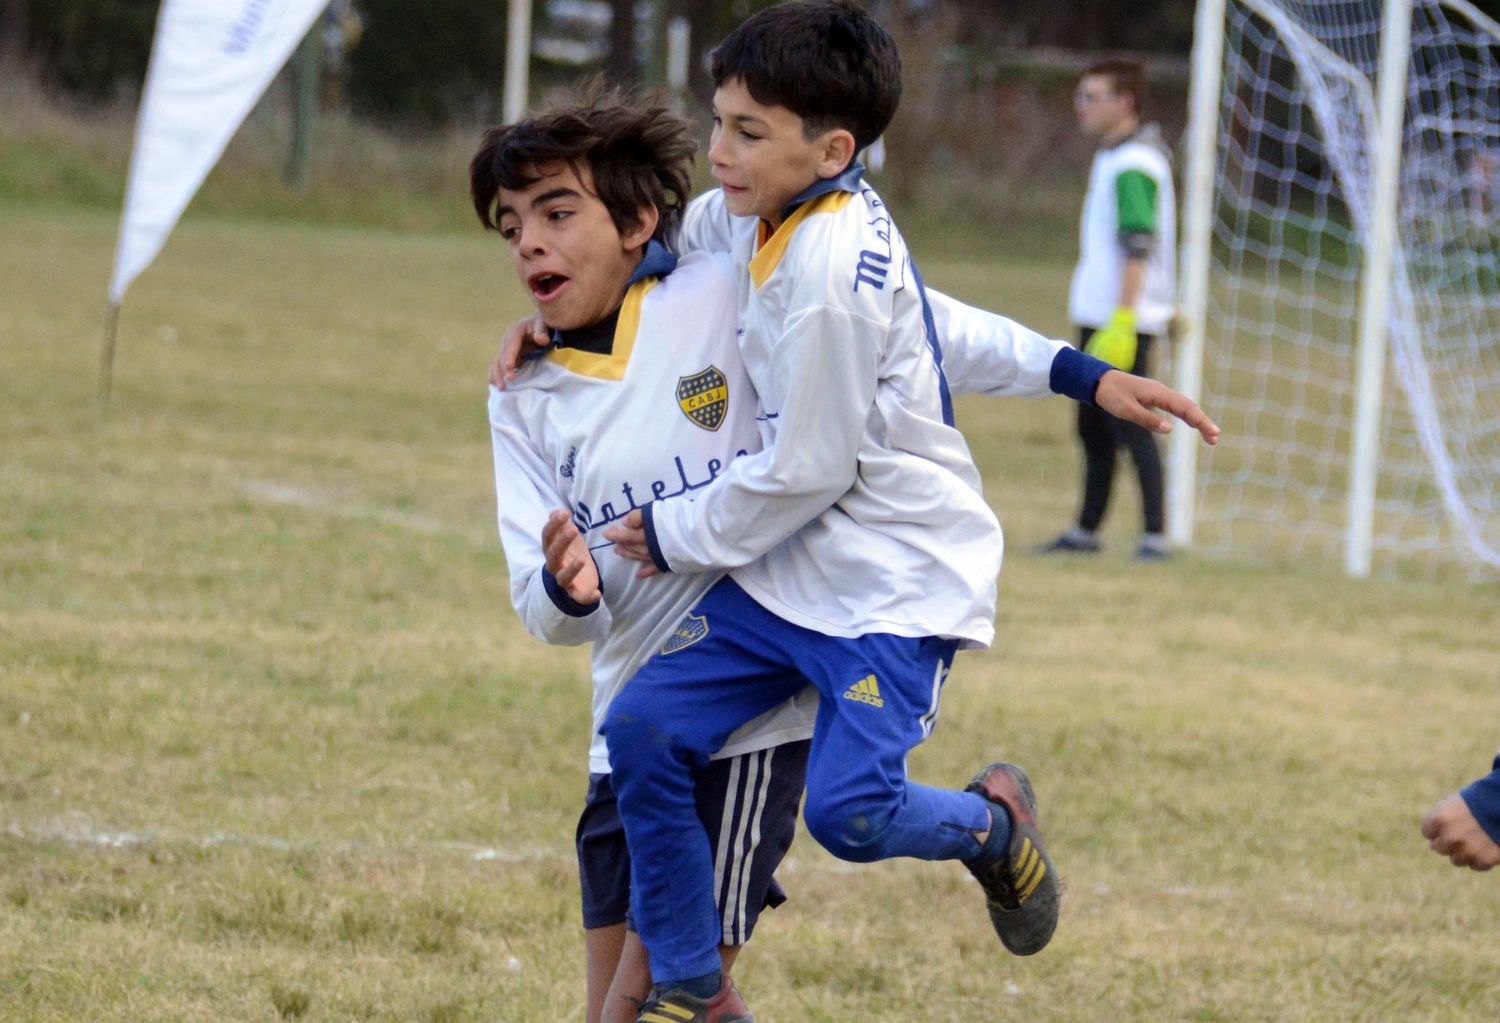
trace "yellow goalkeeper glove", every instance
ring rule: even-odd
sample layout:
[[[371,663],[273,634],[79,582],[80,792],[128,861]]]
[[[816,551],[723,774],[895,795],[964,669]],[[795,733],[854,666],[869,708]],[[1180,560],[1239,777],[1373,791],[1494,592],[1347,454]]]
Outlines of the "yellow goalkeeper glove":
[[[1129,372],[1136,360],[1137,346],[1136,318],[1134,310],[1122,306],[1113,313],[1106,325],[1095,331],[1085,346],[1085,352],[1121,370]]]

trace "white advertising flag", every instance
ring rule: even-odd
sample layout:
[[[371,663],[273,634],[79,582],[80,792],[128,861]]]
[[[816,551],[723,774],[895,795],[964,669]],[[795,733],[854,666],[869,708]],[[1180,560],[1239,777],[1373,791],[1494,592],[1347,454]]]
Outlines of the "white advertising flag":
[[[329,0],[165,0],[159,13],[153,50],[141,103],[110,292],[111,303],[118,305],[131,282],[158,254],[172,228],[242,122]]]

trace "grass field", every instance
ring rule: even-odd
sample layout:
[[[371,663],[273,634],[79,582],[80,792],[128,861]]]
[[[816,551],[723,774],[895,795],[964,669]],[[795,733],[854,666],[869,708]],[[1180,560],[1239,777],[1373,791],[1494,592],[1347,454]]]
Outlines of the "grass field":
[[[588,693],[582,652],[544,648],[523,634],[509,609],[493,514],[482,374],[500,321],[519,310],[494,242],[470,233],[359,230],[191,214],[126,302],[113,407],[95,402],[99,325],[116,224],[109,211],[11,201],[0,210],[0,1013],[7,1023],[221,1020],[549,1021],[581,1017],[581,946],[570,836],[584,788]],[[1495,959],[1500,879],[1456,871],[1424,849],[1415,821],[1429,803],[1487,768],[1500,718],[1500,598],[1493,587],[1392,580],[1355,584],[1313,567],[1280,571],[1191,560],[1150,567],[1129,562],[1134,499],[1121,500],[1099,562],[1057,562],[1026,553],[1068,519],[1078,484],[1067,403],[964,400],[958,410],[1010,539],[995,649],[960,657],[935,738],[911,757],[915,777],[956,785],[997,755],[1029,766],[1068,891],[1058,940],[1032,961],[1001,954],[972,883],[951,863],[844,867],[801,837],[783,873],[794,902],[768,917],[737,974],[761,1021],[1493,1020],[1500,1005]],[[957,257],[931,232],[916,241],[929,282],[1059,332],[1066,268],[1003,258]]]

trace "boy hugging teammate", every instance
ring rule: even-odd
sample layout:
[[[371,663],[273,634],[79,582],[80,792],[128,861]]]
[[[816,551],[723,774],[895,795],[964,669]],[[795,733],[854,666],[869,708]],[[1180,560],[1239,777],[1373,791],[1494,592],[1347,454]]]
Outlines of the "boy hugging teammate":
[[[1025,772],[1012,764],[989,764],[961,791],[924,786],[906,778],[905,756],[934,729],[941,691],[956,649],[990,644],[1002,539],[966,444],[953,425],[950,385],[991,394],[1062,393],[1162,433],[1171,428],[1155,407],[1180,415],[1212,442],[1219,431],[1192,403],[1159,383],[1119,372],[1087,354],[925,290],[904,242],[853,157],[884,131],[900,98],[900,61],[889,35],[850,0],[814,0],[780,5],[749,19],[714,52],[715,120],[709,160],[720,187],[687,209],[680,247],[728,254],[744,375],[758,398],[757,443],[674,491],[602,516],[553,513],[525,593],[546,616],[580,614],[607,594],[706,579],[701,595],[675,618],[656,654],[610,700],[602,715],[613,786],[630,851],[631,912],[650,961],[652,988],[637,1017],[644,1023],[749,1023],[751,1016],[723,970],[715,852],[699,812],[694,781],[740,727],[813,687],[820,697],[806,769],[808,832],[838,858],[861,863],[897,856],[960,860],[980,881],[993,925],[1006,949],[1025,956],[1045,947],[1056,926],[1060,887],[1037,824],[1037,801]],[[649,251],[616,276],[627,295],[603,355],[573,349],[605,342],[580,336],[542,361],[632,382],[646,372],[627,311],[652,258]],[[515,472],[555,488],[555,465],[595,465],[558,438],[603,436],[620,454],[632,449],[628,426],[601,422],[588,429],[558,418],[533,429],[552,446]],[[549,265],[532,272],[517,266],[544,315],[568,295],[574,275]],[[546,194],[513,205],[549,217]],[[497,468],[512,434],[496,419]],[[518,260],[532,250],[524,231],[509,238]],[[592,558],[596,525],[612,549]],[[660,330],[682,336],[682,322],[660,320]],[[673,275],[680,286],[691,255]]]
[[[691,775],[737,726],[811,683],[822,697],[807,767],[805,823],[818,842],[840,859],[864,863],[896,856],[961,860],[981,882],[993,925],[1008,950],[1025,956],[1044,948],[1056,927],[1060,887],[1037,825],[1036,800],[1026,773],[1012,764],[990,764],[962,791],[929,787],[906,778],[906,754],[931,732],[954,651],[991,643],[1002,539],[965,441],[954,427],[942,339],[957,316],[950,301],[926,292],[897,229],[853,158],[884,131],[900,99],[900,63],[893,40],[857,3],[816,0],[773,7],[744,22],[713,54],[714,126],[709,161],[720,188],[689,207],[682,245],[731,252],[739,272],[741,353],[762,407],[763,450],[741,457],[690,499],[647,504],[604,531],[619,555],[642,562],[646,574],[731,570],[690,613],[701,638],[652,659],[617,696],[603,724],[633,865],[632,908],[656,984],[638,1019],[647,1023],[745,1023],[751,1016],[718,967],[710,853],[692,814]],[[1160,429],[1170,428],[1145,405],[1168,408],[1213,437],[1218,431],[1190,402],[1161,385],[1122,373],[1060,342],[1028,344],[1017,336],[996,377],[1008,393],[1062,393]]]

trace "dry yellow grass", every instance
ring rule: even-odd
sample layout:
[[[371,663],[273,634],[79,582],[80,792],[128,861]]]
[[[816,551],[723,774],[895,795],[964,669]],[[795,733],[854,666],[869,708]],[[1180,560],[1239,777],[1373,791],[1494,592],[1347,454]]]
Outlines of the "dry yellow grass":
[[[570,835],[584,786],[587,683],[581,652],[546,649],[524,637],[509,610],[492,515],[482,376],[498,322],[517,310],[494,243],[474,235],[402,234],[190,217],[126,303],[115,405],[105,414],[93,400],[100,317],[115,224],[109,214],[11,204],[0,213],[0,931],[0,1017],[8,1021],[326,1020],[545,1021],[578,1017],[582,969]],[[1357,584],[1320,570],[1128,561],[1135,504],[1126,486],[1099,561],[1054,561],[1028,554],[1071,514],[1078,472],[1067,403],[964,400],[958,409],[1010,538],[996,648],[959,658],[936,736],[911,757],[916,777],[955,784],[999,754],[1031,768],[1068,894],[1056,944],[1032,961],[1002,955],[966,875],[952,864],[841,865],[801,838],[785,870],[793,903],[767,918],[739,974],[761,1021],[1449,1020],[1493,1017],[1500,995],[1493,957],[1500,879],[1459,873],[1425,850],[1414,826],[1425,805],[1487,767],[1500,717],[1500,602],[1493,587],[1397,580]],[[928,281],[1060,331],[1063,267],[950,259],[926,239]]]

